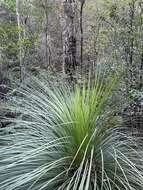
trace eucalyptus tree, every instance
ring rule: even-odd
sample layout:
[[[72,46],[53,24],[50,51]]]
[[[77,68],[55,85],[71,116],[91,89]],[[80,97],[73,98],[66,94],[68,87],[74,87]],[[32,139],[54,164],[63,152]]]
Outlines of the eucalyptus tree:
[[[37,1],[37,5],[38,4],[41,9],[42,7],[43,17],[42,27],[41,40],[41,45],[43,48],[43,57],[44,67],[46,67],[46,68],[50,66],[51,62],[51,57],[50,42],[49,27],[49,17],[50,9],[52,9],[51,2],[48,0],[39,0],[41,1]]]
[[[81,37],[80,44],[81,52],[80,59],[81,63],[81,67],[82,69],[83,59],[83,11],[84,5],[86,0],[79,0],[81,4],[80,9],[80,27]]]
[[[63,0],[63,7],[64,11],[63,20],[63,61],[64,67],[63,65],[64,71],[65,73],[70,75],[71,79],[73,76],[73,72],[75,71],[77,63],[76,52],[76,43],[75,26],[75,0]]]
[[[20,6],[22,2],[21,0],[16,0],[16,11],[17,23],[18,27],[19,41],[19,55],[20,69],[21,81],[23,82],[25,80],[26,76],[26,68],[25,59],[25,55],[24,48],[22,44],[22,38],[25,37],[25,32],[22,31],[22,21],[20,11]]]

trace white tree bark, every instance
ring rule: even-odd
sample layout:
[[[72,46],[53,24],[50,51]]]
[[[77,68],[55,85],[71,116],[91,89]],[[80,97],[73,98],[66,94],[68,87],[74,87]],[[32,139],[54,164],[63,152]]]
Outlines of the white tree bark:
[[[24,60],[24,49],[21,43],[23,37],[21,29],[21,23],[20,8],[20,2],[21,4],[20,0],[16,0],[16,9],[17,23],[18,27],[19,41],[19,53],[20,69],[21,81],[23,82],[25,80],[26,76],[26,66]]]

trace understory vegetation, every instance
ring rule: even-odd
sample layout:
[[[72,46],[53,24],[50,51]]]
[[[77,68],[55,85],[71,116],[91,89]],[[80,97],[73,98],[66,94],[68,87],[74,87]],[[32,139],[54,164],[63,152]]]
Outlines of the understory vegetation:
[[[141,138],[132,136],[128,132],[128,135],[121,130],[122,123],[115,114],[115,110],[110,108],[110,112],[108,109],[109,99],[113,96],[119,82],[119,77],[109,73],[106,80],[97,73],[94,82],[89,81],[85,81],[82,86],[76,85],[71,89],[66,84],[59,87],[50,87],[46,81],[33,78],[26,84],[21,86],[9,100],[10,101],[4,109],[16,113],[17,117],[13,119],[9,119],[10,125],[0,130],[0,189],[15,190],[48,190],[60,190],[64,189],[69,190],[71,189],[76,190],[142,190],[143,184],[143,155]]]

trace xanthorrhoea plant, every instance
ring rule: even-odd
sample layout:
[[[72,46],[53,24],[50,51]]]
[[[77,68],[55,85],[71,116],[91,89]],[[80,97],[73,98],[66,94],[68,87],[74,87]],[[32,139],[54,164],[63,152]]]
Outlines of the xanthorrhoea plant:
[[[111,111],[107,113],[105,108],[109,98],[112,94],[117,82],[117,78],[109,76],[104,81],[97,75],[94,84],[89,83],[81,88],[77,85],[73,91],[67,87],[55,88],[51,89],[46,83],[35,79],[29,84],[19,90],[19,96],[13,98],[9,108],[12,111],[18,113],[19,116],[11,121],[12,123],[8,128],[1,129],[0,140],[0,190],[142,190],[143,185],[142,160],[142,151],[137,145],[135,140],[120,133],[118,129],[111,125],[113,116]]]

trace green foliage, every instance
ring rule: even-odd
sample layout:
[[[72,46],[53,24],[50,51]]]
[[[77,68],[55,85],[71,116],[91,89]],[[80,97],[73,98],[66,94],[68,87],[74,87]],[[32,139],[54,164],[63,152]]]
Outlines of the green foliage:
[[[120,133],[118,129],[113,123],[116,117],[114,117],[114,110],[107,111],[106,107],[110,96],[111,96],[118,82],[118,78],[109,74],[105,81],[104,75],[97,74],[94,83],[88,82],[88,84],[84,83],[83,87],[75,86],[74,90],[70,89],[65,85],[53,88],[47,85],[47,81],[41,81],[35,78],[28,82],[26,86],[22,86],[17,92],[17,97],[13,97],[11,104],[8,106],[8,110],[16,113],[20,116],[11,120],[12,124],[8,127],[0,130],[0,190],[8,189],[11,190],[60,190],[64,189],[69,190],[115,190],[134,189],[142,190],[143,182],[142,166],[143,162],[142,157],[142,152],[137,145],[135,140]]]
[[[18,52],[17,54],[18,44],[17,45],[18,40],[18,29],[16,24],[14,23],[5,23],[5,22],[0,24],[0,38],[1,46],[0,48],[3,55],[3,61],[4,63],[8,61],[12,62],[12,60],[15,60],[17,56]]]
[[[5,5],[6,5],[7,8],[14,12],[15,12],[16,6],[16,4],[14,0],[1,0],[1,2]]]
[[[8,45],[13,44],[15,48],[17,41],[18,29],[16,24],[12,23],[13,24],[2,23],[0,26],[0,36],[1,46],[2,48],[6,48]]]
[[[117,13],[117,5],[115,4],[111,6],[109,15],[111,18],[115,18]]]

